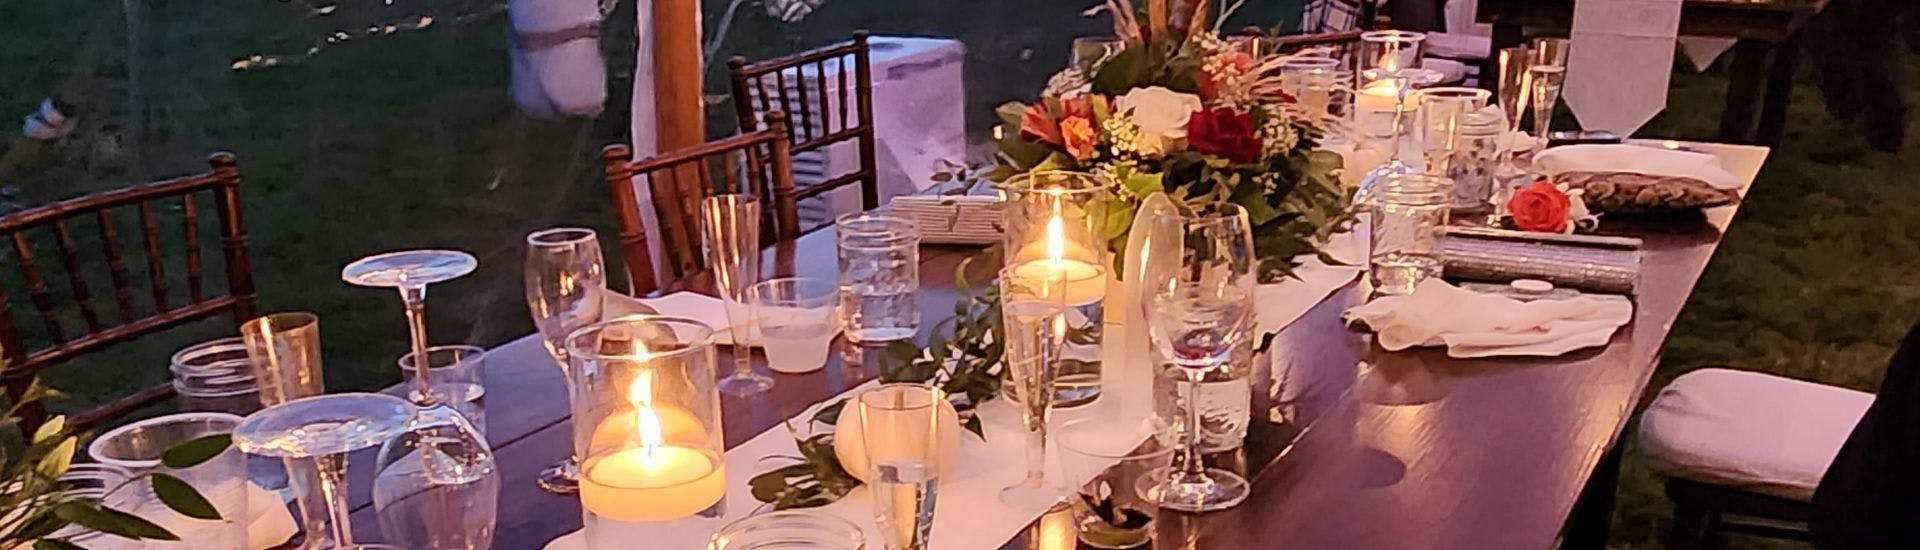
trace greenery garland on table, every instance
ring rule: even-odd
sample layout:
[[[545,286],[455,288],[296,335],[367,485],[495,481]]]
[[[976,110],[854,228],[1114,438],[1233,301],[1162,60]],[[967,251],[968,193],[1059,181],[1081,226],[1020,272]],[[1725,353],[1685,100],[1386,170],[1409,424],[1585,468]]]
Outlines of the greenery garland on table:
[[[935,327],[925,348],[910,341],[894,342],[882,350],[881,383],[905,382],[937,384],[947,394],[961,418],[962,427],[984,438],[980,419],[974,413],[977,406],[997,396],[1001,381],[1002,327],[997,286],[974,291],[965,275],[974,258],[968,258],[957,267],[954,279],[958,296],[951,317]],[[755,498],[780,510],[828,505],[862,484],[842,467],[834,451],[832,427],[848,401],[843,399],[822,407],[806,422],[807,436],[789,420],[787,427],[794,436],[800,456],[776,456],[768,459],[790,461],[788,465],[755,476],[749,483]]]

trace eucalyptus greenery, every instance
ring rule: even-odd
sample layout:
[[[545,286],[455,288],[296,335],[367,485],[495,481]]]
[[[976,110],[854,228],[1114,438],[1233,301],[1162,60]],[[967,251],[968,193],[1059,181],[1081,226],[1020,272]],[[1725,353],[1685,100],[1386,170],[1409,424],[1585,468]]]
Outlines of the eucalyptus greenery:
[[[974,258],[969,258],[956,267],[955,282],[958,297],[951,317],[936,326],[924,347],[909,341],[894,342],[883,349],[880,380],[884,383],[903,382],[937,384],[947,395],[959,414],[964,429],[984,438],[980,419],[974,413],[977,406],[997,396],[1001,382],[1002,324],[997,288],[971,289],[966,274]],[[750,481],[753,497],[779,510],[822,506],[836,501],[862,483],[843,468],[834,452],[832,427],[848,402],[844,399],[822,406],[807,422],[806,435],[790,421],[786,426],[794,436],[800,455],[770,457],[790,464],[755,476]]]
[[[176,477],[158,471],[132,477],[109,489],[99,497],[84,497],[69,493],[60,478],[72,465],[80,437],[68,432],[64,416],[55,416],[29,434],[23,433],[18,413],[23,405],[59,394],[35,381],[20,399],[10,404],[0,425],[4,445],[0,445],[0,547],[2,549],[66,550],[82,548],[70,540],[74,527],[129,539],[172,541],[180,539],[165,528],[127,512],[107,506],[102,500],[145,479],[150,482],[156,496],[169,508],[187,517],[209,520],[221,519],[216,508],[190,485]],[[162,458],[163,465],[175,469],[192,468],[220,454],[231,444],[229,433],[200,438],[169,449]]]

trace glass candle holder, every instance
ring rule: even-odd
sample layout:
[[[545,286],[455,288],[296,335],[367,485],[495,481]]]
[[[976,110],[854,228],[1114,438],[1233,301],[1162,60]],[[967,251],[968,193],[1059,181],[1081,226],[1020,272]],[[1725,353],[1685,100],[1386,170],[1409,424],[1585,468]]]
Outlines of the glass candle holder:
[[[862,550],[866,547],[864,534],[861,528],[841,518],[819,512],[799,511],[778,511],[743,518],[725,526],[713,536],[707,550],[777,550],[793,548],[812,548],[842,550]]]
[[[1443,264],[1439,242],[1448,222],[1451,182],[1444,177],[1420,173],[1407,173],[1387,176],[1374,191],[1374,203],[1371,209],[1370,278],[1378,294],[1409,294],[1425,279],[1441,276]]]
[[[1064,408],[1088,404],[1100,395],[1103,306],[1109,280],[1103,267],[1109,264],[1109,209],[1116,205],[1113,181],[1097,174],[1065,171],[1037,171],[1011,177],[999,187],[1007,199],[1004,211],[1006,275],[1027,281],[1066,280],[1066,286],[1058,290],[1068,311],[1065,316],[1068,341],[1060,351],[1062,368],[1054,382],[1054,405]]]
[[[181,411],[198,412],[220,412],[244,416],[262,408],[259,392],[252,364],[248,357],[245,343],[238,337],[229,337],[199,343],[180,350],[171,357],[172,384],[180,398]]]
[[[691,319],[641,315],[600,322],[574,331],[567,339],[571,368],[569,375],[576,392],[573,408],[574,430],[583,430],[578,437],[589,442],[582,460],[579,487],[587,545],[591,549],[627,548],[667,522],[688,517],[719,517],[723,514],[726,483],[720,402],[716,381],[717,355],[711,327]]]
[[[1363,31],[1356,59],[1356,70],[1365,75],[1367,80],[1377,80],[1423,68],[1422,60],[1426,45],[1424,33],[1396,30]]]

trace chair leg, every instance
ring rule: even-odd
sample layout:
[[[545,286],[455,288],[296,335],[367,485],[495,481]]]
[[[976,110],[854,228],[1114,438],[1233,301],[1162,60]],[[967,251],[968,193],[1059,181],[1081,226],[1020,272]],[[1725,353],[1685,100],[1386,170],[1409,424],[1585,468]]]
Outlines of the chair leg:
[[[1670,546],[1670,550],[1705,550],[1713,547],[1713,536],[1719,522],[1719,513],[1682,505],[1676,505],[1674,515],[1674,524]]]

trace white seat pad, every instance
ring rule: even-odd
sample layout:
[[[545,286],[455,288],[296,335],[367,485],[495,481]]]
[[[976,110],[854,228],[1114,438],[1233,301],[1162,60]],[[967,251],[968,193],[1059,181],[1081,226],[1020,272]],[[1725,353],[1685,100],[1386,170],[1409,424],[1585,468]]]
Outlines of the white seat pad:
[[[1824,473],[1875,396],[1869,393],[1760,373],[1716,368],[1688,372],[1662,390],[1642,417],[1639,430],[1640,453],[1651,468],[1664,475],[1808,502]]]

